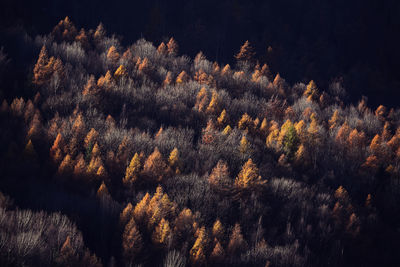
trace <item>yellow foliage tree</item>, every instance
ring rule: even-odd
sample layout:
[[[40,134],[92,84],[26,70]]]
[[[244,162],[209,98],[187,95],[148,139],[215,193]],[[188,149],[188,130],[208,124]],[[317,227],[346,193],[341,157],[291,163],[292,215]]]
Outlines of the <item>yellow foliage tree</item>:
[[[171,37],[168,43],[167,42],[167,46],[168,54],[173,56],[177,55],[178,51],[178,47],[179,48],[177,43],[174,38]]]
[[[245,189],[256,185],[262,185],[266,183],[266,181],[261,179],[263,178],[259,175],[259,171],[255,164],[253,163],[252,159],[249,159],[242,167],[242,168],[237,177],[235,180],[235,186],[241,189]]]
[[[176,83],[184,83],[188,82],[190,78],[188,74],[183,70],[177,77],[176,79]]]
[[[229,254],[230,255],[234,255],[240,251],[242,251],[247,246],[246,241],[245,241],[241,232],[241,228],[239,224],[237,222],[234,227],[230,236],[229,242],[227,247],[227,251]]]
[[[221,189],[225,189],[230,187],[232,183],[230,178],[229,176],[229,172],[227,164],[224,161],[220,160],[214,168],[208,178],[209,183],[216,188]]]
[[[141,165],[140,158],[138,153],[135,153],[131,160],[129,165],[126,170],[123,180],[124,185],[126,185],[130,186],[135,182],[136,182],[141,169]]]
[[[172,234],[170,226],[168,220],[165,220],[163,217],[156,227],[153,233],[152,238],[153,242],[158,245],[162,245],[167,246],[172,240]]]
[[[217,119],[218,124],[221,126],[222,126],[227,123],[228,118],[227,117],[227,113],[225,109],[224,108],[220,114],[220,115]]]
[[[153,152],[146,160],[144,164],[143,170],[143,174],[147,177],[148,180],[153,181],[160,182],[162,179],[170,174],[170,169],[163,159],[161,154],[157,147],[156,147]]]
[[[210,114],[214,114],[218,113],[220,109],[219,108],[220,103],[219,103],[217,91],[216,93],[215,89],[212,93],[211,101],[210,102],[206,110],[206,112]]]
[[[252,60],[255,53],[252,48],[249,41],[247,39],[246,41],[241,47],[239,52],[235,56],[236,59],[240,61],[248,61]]]
[[[118,52],[117,51],[116,47],[112,45],[108,50],[107,54],[107,58],[110,62],[114,64],[117,63],[118,60],[120,56]]]
[[[127,76],[127,72],[126,68],[122,65],[121,64],[115,72],[114,75],[115,80],[116,79],[118,79],[122,77],[126,77]]]
[[[193,264],[196,265],[200,265],[204,263],[206,259],[205,256],[205,252],[207,248],[208,239],[206,231],[204,225],[199,231],[198,236],[193,246],[190,251],[190,258]]]
[[[225,231],[223,226],[219,219],[217,219],[213,225],[212,231],[213,237],[219,240],[224,240]]]

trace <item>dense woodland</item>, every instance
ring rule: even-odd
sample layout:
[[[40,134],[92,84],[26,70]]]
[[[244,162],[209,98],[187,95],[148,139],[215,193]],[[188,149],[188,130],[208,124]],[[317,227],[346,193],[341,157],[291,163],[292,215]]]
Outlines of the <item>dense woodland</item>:
[[[201,51],[193,59],[179,53],[179,46],[174,38],[156,45],[141,38],[130,46],[123,46],[118,38],[106,32],[103,23],[95,29],[80,29],[67,17],[57,24],[49,34],[25,38],[25,53],[36,54],[28,68],[30,73],[19,90],[9,92],[1,91],[0,132],[0,266],[324,266],[397,266],[400,262],[400,110],[381,106],[372,110],[364,97],[355,106],[345,101],[346,92],[339,79],[323,89],[314,80],[291,84],[285,81],[284,74],[272,71],[267,63],[256,57],[251,43],[247,41],[236,50],[234,65],[209,61]],[[0,83],[4,85],[9,77],[3,74],[12,60],[3,48],[0,54]]]

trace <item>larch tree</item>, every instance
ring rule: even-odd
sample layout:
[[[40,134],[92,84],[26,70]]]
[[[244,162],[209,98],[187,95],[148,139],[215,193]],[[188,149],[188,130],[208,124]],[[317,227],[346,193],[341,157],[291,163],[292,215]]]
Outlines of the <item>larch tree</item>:
[[[153,243],[155,243],[157,245],[168,246],[172,241],[172,233],[169,222],[166,219],[162,218],[158,225],[156,227],[153,233],[152,237]]]
[[[319,95],[319,91],[316,84],[312,79],[307,86],[306,90],[304,91],[304,95],[310,100],[314,100],[318,99]]]
[[[218,125],[221,126],[225,125],[228,121],[228,117],[227,113],[225,109],[224,108],[217,119]]]
[[[241,232],[241,229],[240,224],[236,223],[234,227],[230,236],[229,241],[227,248],[227,250],[228,254],[232,256],[236,255],[241,251],[243,251],[246,247],[247,246],[246,241],[245,241]]]
[[[116,47],[112,45],[108,50],[107,54],[107,58],[112,64],[116,64],[119,59],[120,56],[118,52],[117,51]]]
[[[190,76],[186,73],[187,72],[183,70],[178,76],[177,75],[176,82],[177,84],[184,83],[188,82],[190,80]]]
[[[127,72],[126,68],[122,65],[120,65],[117,70],[116,70],[114,74],[114,78],[117,80],[123,77],[126,77],[127,76]]]
[[[124,185],[129,186],[130,186],[137,181],[139,174],[141,170],[141,164],[140,157],[138,153],[135,153],[130,162],[130,163],[126,169],[125,175],[123,179],[123,181]]]
[[[148,180],[158,182],[162,181],[163,179],[169,175],[170,169],[163,159],[161,154],[157,147],[156,147],[153,152],[146,160],[144,164],[143,170],[143,174],[147,177]]]
[[[206,259],[205,253],[207,248],[208,243],[208,239],[205,227],[203,226],[199,231],[198,236],[193,246],[190,251],[190,258],[193,264],[196,265],[201,265],[205,263]]]
[[[135,260],[143,249],[143,240],[138,228],[134,220],[132,218],[125,227],[122,238],[122,244],[123,254],[126,260],[131,261]]]
[[[214,90],[213,89],[211,100],[206,110],[207,113],[211,114],[215,114],[219,112],[220,110],[220,103],[218,93]]]
[[[157,49],[157,52],[162,55],[167,55],[168,53],[168,49],[164,42],[161,42]]]
[[[235,180],[235,186],[240,189],[246,189],[253,186],[258,185],[262,185],[266,183],[266,181],[262,179],[260,175],[259,176],[259,171],[257,167],[253,162],[251,158],[242,166],[242,168]]]
[[[247,39],[246,41],[241,47],[239,52],[235,56],[235,58],[239,61],[251,61],[253,58],[255,54],[254,50],[251,46],[249,41]]]
[[[179,46],[178,45],[174,38],[173,39],[172,36],[167,44],[167,48],[168,54],[172,56],[176,56],[178,53]]]
[[[217,164],[213,169],[211,173],[208,178],[208,182],[214,187],[217,189],[228,189],[232,186],[232,182],[230,178],[228,167],[226,162],[222,160],[219,160]]]
[[[37,85],[41,85],[47,80],[48,76],[47,66],[49,61],[48,54],[46,47],[43,45],[40,52],[37,62],[34,67],[33,73],[34,75],[33,79],[33,83]]]
[[[218,240],[215,240],[215,245],[212,251],[210,256],[210,260],[215,263],[217,264],[222,263],[225,257],[225,252],[222,246]]]
[[[225,230],[220,220],[218,218],[213,225],[212,229],[212,233],[213,237],[217,239],[218,240],[223,241],[225,238]]]

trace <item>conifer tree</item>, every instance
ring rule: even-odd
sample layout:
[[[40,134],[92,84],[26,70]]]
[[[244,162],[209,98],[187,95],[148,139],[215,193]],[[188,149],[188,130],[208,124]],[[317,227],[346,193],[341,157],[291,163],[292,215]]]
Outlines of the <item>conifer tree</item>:
[[[170,226],[168,220],[165,220],[163,217],[155,229],[153,233],[152,238],[153,242],[158,245],[162,245],[166,246],[169,245],[172,240],[172,234]]]
[[[140,158],[138,153],[135,153],[130,162],[130,163],[127,168],[125,173],[125,177],[123,178],[123,182],[124,184],[129,186],[136,182],[138,178],[138,176],[141,170],[141,165]]]
[[[237,222],[234,227],[230,236],[229,241],[227,248],[227,250],[228,254],[232,256],[237,254],[239,252],[246,248],[247,245],[245,241],[241,232],[241,228],[239,224]]]
[[[162,156],[157,147],[156,147],[153,152],[146,160],[144,164],[143,170],[143,174],[151,181],[154,181],[159,182],[165,177],[169,175],[170,170],[168,166],[163,159]]]
[[[174,38],[171,37],[168,43],[167,42],[167,46],[168,54],[172,56],[176,56],[178,52],[178,48],[179,48],[177,43]]]
[[[263,178],[259,175],[258,169],[251,159],[249,159],[242,167],[242,168],[237,177],[235,180],[235,186],[240,189],[244,189],[257,185],[262,185],[266,183],[266,181],[261,179]]]
[[[205,262],[206,258],[205,256],[205,252],[207,248],[208,239],[206,231],[204,225],[199,231],[198,236],[193,246],[190,251],[190,258],[193,264],[196,265],[201,265]]]
[[[230,178],[229,176],[229,172],[227,164],[224,161],[220,160],[214,168],[208,178],[209,183],[216,188],[221,189],[226,189],[230,187],[232,183]]]
[[[247,40],[241,47],[239,52],[235,56],[235,58],[239,61],[248,61],[252,60],[255,54],[255,53],[252,48],[249,41]]]

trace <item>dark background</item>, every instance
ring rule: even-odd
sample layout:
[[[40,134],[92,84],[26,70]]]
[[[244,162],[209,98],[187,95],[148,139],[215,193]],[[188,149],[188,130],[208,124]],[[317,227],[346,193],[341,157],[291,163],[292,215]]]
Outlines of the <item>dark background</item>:
[[[180,44],[180,53],[193,56],[201,49],[210,60],[216,60],[221,63],[234,63],[233,56],[245,40],[249,40],[255,48],[260,61],[268,63],[274,72],[278,72],[291,84],[300,81],[307,82],[313,78],[319,87],[326,89],[332,80],[342,79],[352,101],[358,101],[363,94],[368,97],[370,105],[384,104],[390,107],[398,107],[397,98],[400,94],[400,73],[399,69],[400,51],[400,2],[393,0],[380,1],[344,0],[329,1],[303,0],[246,1],[242,0],[230,1],[199,0],[176,1],[108,1],[90,0],[70,1],[48,0],[31,1],[21,0],[2,0],[0,8],[0,27],[2,40],[0,43],[11,58],[20,54],[15,42],[7,42],[10,33],[26,31],[30,36],[49,33],[59,20],[68,15],[78,28],[94,28],[102,21],[108,33],[121,36],[124,45],[129,45],[142,36],[158,45],[172,35]],[[272,46],[272,53],[267,53],[267,46]]]

